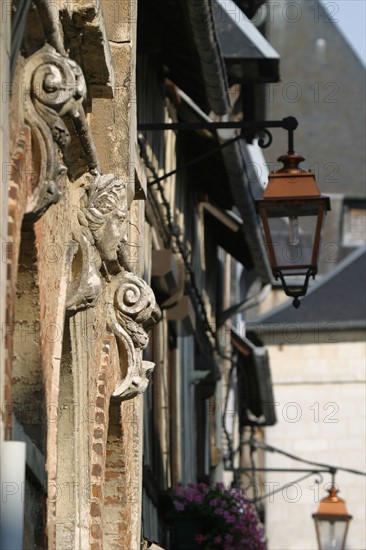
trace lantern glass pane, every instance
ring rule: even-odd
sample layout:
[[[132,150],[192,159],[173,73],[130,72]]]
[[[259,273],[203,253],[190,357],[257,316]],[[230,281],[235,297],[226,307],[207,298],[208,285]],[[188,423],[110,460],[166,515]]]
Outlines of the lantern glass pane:
[[[305,266],[305,272],[307,267],[313,265],[313,251],[314,247],[318,215],[305,215],[291,214],[286,216],[276,216],[268,217],[269,229],[271,234],[274,254],[277,267],[286,268],[285,270],[295,271],[299,274],[298,270],[303,271],[302,266]]]
[[[342,550],[343,548],[344,539],[348,521],[340,520],[333,521],[327,520],[321,520],[317,519],[318,524],[319,532],[322,550]]]

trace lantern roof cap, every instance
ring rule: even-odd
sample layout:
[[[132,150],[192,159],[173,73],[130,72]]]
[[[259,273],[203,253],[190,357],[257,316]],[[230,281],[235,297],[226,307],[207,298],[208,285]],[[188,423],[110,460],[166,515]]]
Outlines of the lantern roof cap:
[[[276,171],[269,174],[269,181],[263,195],[264,200],[280,199],[321,198],[320,192],[315,180],[314,172],[304,170],[299,167],[300,162],[306,160],[302,156],[296,153],[290,153],[285,155],[280,156],[277,160],[283,163],[283,167]]]
[[[317,512],[312,516],[316,519],[322,520],[346,520],[353,518],[348,513],[345,502],[344,500],[337,496],[338,491],[333,485],[329,491],[329,495],[321,500]]]

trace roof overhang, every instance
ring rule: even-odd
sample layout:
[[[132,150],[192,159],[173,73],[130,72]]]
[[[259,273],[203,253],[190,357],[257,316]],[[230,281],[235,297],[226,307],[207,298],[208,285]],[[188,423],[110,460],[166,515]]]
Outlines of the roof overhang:
[[[243,223],[240,217],[230,211],[220,209],[209,203],[201,203],[201,207],[203,212],[205,228],[205,232],[215,239],[216,243],[239,262],[249,269],[253,268],[253,263],[248,245],[246,241],[243,227]]]
[[[233,242],[232,247],[235,251],[232,255],[248,269],[254,268],[264,284],[272,283],[272,276],[264,243],[259,220],[255,208],[254,198],[262,195],[267,172],[262,152],[257,144],[249,145],[241,138],[240,145],[236,143],[225,144],[225,141],[221,141],[217,133],[206,130],[197,132],[182,133],[181,144],[184,140],[187,157],[195,159],[214,150],[214,153],[201,160],[191,167],[190,180],[205,192],[216,205],[220,205],[227,211],[235,207],[240,217],[240,229],[236,232],[238,239]],[[177,106],[178,116],[187,122],[211,121],[185,93],[178,89],[179,102]],[[221,246],[227,251],[229,243]],[[225,145],[220,151],[216,148],[221,145]]]
[[[213,9],[216,31],[224,60],[226,65],[229,78],[243,82],[257,83],[274,82],[279,82],[279,65],[280,57],[277,52],[248,18],[232,0],[213,0]]]

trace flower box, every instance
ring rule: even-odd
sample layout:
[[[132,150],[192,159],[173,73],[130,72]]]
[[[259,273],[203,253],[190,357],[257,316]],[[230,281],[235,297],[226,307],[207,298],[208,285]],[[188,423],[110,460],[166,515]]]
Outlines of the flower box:
[[[197,485],[191,484],[186,487],[178,486],[172,490],[171,495],[174,507],[173,518],[173,550],[266,550],[264,531],[254,507],[239,488],[225,488],[224,484],[217,484],[211,487],[203,483]]]

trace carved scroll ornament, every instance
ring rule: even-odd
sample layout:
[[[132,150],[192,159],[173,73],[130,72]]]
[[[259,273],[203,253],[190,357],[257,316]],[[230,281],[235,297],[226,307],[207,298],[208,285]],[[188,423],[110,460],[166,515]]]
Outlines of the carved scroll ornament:
[[[70,134],[65,122],[68,117],[72,119],[79,119],[85,115],[81,105],[86,93],[86,86],[81,69],[75,62],[61,55],[50,45],[46,45],[27,59],[24,69],[23,85],[25,104],[25,122],[31,127],[32,139],[33,180],[27,209],[27,213],[38,218],[52,204],[58,202],[61,196],[61,181],[68,168],[63,164],[61,152],[70,143]]]
[[[148,345],[148,337],[146,330],[160,319],[160,310],[156,303],[152,289],[142,279],[131,273],[125,272],[122,277],[118,286],[114,292],[113,302],[110,306],[108,313],[108,328],[115,335],[119,352],[120,374],[113,397],[125,400],[145,391],[149,382],[149,376],[155,365],[148,361],[143,361],[141,351]]]
[[[133,397],[147,388],[149,380],[148,376],[154,366],[152,362],[142,360],[142,351],[148,344],[147,330],[160,318],[160,310],[156,303],[154,293],[144,280],[129,271],[129,258],[126,252],[128,213],[126,185],[112,174],[85,176],[83,187],[79,187],[80,197],[79,208],[73,226],[73,235],[71,280],[68,288],[67,307],[70,312],[94,306],[104,286],[108,303],[107,318],[107,327],[117,341],[119,366],[116,387],[112,397],[124,400]]]

